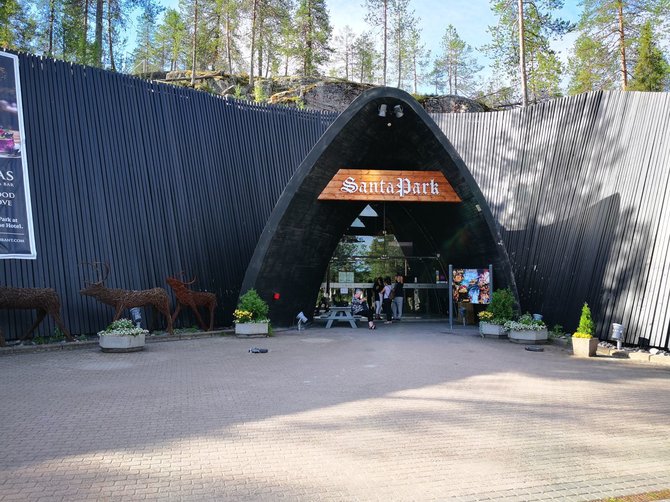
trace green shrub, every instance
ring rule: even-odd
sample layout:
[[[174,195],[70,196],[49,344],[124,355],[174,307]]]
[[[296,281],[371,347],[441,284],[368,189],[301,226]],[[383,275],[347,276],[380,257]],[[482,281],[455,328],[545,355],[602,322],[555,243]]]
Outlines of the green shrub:
[[[573,335],[574,337],[581,338],[592,338],[594,333],[594,322],[593,322],[590,309],[586,302],[583,306],[579,323],[577,330]]]
[[[268,316],[269,308],[267,304],[258,294],[255,289],[251,289],[241,296],[237,308],[238,310],[251,312],[252,316],[252,322],[263,321],[267,320]]]
[[[510,288],[506,288],[493,292],[491,299],[486,311],[491,313],[493,316],[489,322],[496,324],[503,324],[507,321],[512,319],[514,315],[515,298]]]

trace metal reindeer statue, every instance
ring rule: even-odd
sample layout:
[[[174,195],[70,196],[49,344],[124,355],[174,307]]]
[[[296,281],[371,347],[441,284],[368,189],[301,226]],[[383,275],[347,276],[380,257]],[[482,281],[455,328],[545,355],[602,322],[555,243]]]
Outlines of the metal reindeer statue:
[[[75,341],[63,323],[60,316],[60,302],[59,297],[54,289],[46,288],[22,288],[0,287],[0,309],[5,309],[9,310],[22,309],[29,310],[34,309],[38,311],[38,315],[36,321],[26,334],[20,340],[27,340],[38,326],[48,313],[53,318],[56,324],[66,337],[68,341]],[[0,330],[0,346],[5,346],[5,338]]]
[[[205,331],[213,330],[214,316],[214,312],[218,303],[216,297],[213,293],[193,291],[188,287],[196,282],[194,277],[190,282],[184,282],[174,277],[169,277],[165,280],[174,292],[177,299],[177,305],[172,317],[173,324],[182,307],[189,307],[194,313],[200,326]],[[210,317],[209,328],[205,325],[198,311],[198,307],[203,307],[209,310]]]
[[[93,297],[102,303],[112,306],[115,310],[114,321],[118,320],[124,310],[135,307],[152,306],[158,311],[164,315],[167,321],[167,329],[168,333],[173,334],[170,312],[169,299],[166,290],[162,288],[154,288],[146,290],[129,290],[108,288],[103,284],[110,272],[110,267],[108,263],[105,263],[105,273],[103,277],[99,277],[99,281],[95,283],[84,282],[85,288],[80,291],[80,294]],[[99,271],[100,262],[88,263]]]

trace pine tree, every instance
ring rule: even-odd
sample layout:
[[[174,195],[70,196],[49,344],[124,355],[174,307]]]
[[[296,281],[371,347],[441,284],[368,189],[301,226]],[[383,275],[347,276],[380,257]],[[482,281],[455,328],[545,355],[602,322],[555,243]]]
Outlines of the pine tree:
[[[162,68],[169,71],[174,71],[180,68],[186,68],[186,59],[184,49],[185,45],[184,43],[187,38],[187,32],[185,23],[183,22],[179,13],[173,9],[168,9],[163,16],[163,21],[158,25],[156,36],[156,43],[165,59],[162,64]]]
[[[374,41],[371,32],[364,32],[355,40],[353,49],[354,65],[355,69],[352,73],[352,80],[357,78],[360,83],[372,83],[375,79],[375,61],[377,57],[374,47]]]
[[[588,36],[600,49],[590,55],[600,68],[612,68],[608,79],[619,81],[622,90],[627,89],[629,77],[631,72],[631,61],[636,59],[634,48],[634,42],[638,39],[642,26],[646,20],[660,21],[667,18],[670,13],[670,6],[667,0],[630,0],[625,2],[621,0],[583,0],[583,8],[578,27],[580,34]]]
[[[382,45],[382,50],[381,55],[382,59],[381,82],[385,87],[387,83],[388,44],[389,32],[389,13],[390,3],[394,0],[365,0],[365,5],[367,12],[365,19],[368,24],[374,29],[378,29],[381,31]]]
[[[550,58],[557,62],[557,56],[550,46],[550,41],[570,31],[574,27],[568,22],[552,15],[563,6],[562,0],[544,0],[536,2],[523,1],[523,31],[520,30],[518,2],[509,0],[492,0],[491,8],[498,19],[497,25],[489,27],[488,31],[492,38],[492,42],[482,48],[493,60],[493,64],[516,86],[523,101],[522,83],[526,78],[529,92],[528,100],[536,102],[554,94],[553,81],[561,76],[559,67],[547,58],[546,54],[553,54]],[[523,55],[526,62],[521,71],[519,65],[522,54],[519,41],[523,41]],[[548,78],[547,71],[559,72],[554,77]],[[542,58],[541,54],[545,54],[545,62],[540,66]],[[545,73],[540,75],[540,70]]]
[[[594,330],[594,324],[592,320],[590,308],[586,302],[582,309],[581,315],[577,332],[582,334],[589,335],[593,336]]]
[[[647,21],[642,28],[639,41],[638,56],[629,90],[648,91],[663,91],[666,87],[670,72],[670,68],[666,60],[654,40],[651,23]]]
[[[597,90],[610,90],[615,89],[617,69],[616,59],[607,57],[607,49],[602,43],[582,32],[576,40],[573,50],[573,55],[568,62],[568,72],[570,76],[570,81],[568,89],[568,94],[575,94]]]
[[[301,0],[296,15],[297,30],[300,35],[298,46],[298,56],[302,64],[302,74],[306,76],[313,76],[318,74],[318,67],[328,60],[330,52],[329,42],[332,29],[330,24],[328,11],[324,0]]]
[[[438,62],[443,66],[447,89],[449,94],[456,95],[470,94],[474,93],[476,85],[476,75],[482,68],[477,62],[476,58],[472,55],[472,48],[464,41],[460,37],[454,26],[450,24],[446,29],[445,33],[442,38],[440,47],[442,51]]]

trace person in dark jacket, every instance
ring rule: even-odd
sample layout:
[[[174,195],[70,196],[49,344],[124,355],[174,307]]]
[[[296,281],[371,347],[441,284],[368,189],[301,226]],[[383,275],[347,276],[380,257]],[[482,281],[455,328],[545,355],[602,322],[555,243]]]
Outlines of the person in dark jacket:
[[[395,280],[392,303],[392,314],[394,320],[401,320],[403,314],[404,296],[404,278],[402,274],[397,274]]]
[[[370,309],[368,305],[367,301],[364,296],[362,290],[357,289],[354,294],[351,305],[351,309],[352,315],[360,315],[368,318],[368,325],[371,330],[376,328],[374,321],[374,313]]]

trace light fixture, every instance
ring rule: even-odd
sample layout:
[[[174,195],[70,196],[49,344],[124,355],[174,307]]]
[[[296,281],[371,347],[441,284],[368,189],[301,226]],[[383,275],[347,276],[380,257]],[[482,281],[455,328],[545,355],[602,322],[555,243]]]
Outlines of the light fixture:
[[[397,118],[401,118],[404,114],[402,106],[398,104],[394,106],[393,111],[396,117]]]
[[[298,321],[298,331],[300,331],[304,328],[301,326],[309,321],[302,311],[297,314],[296,318]]]
[[[377,217],[379,216],[375,210],[369,205],[367,205],[359,215],[359,217]]]
[[[381,104],[379,108],[379,110],[378,115],[381,117],[386,117],[387,107],[387,105],[385,104]]]

